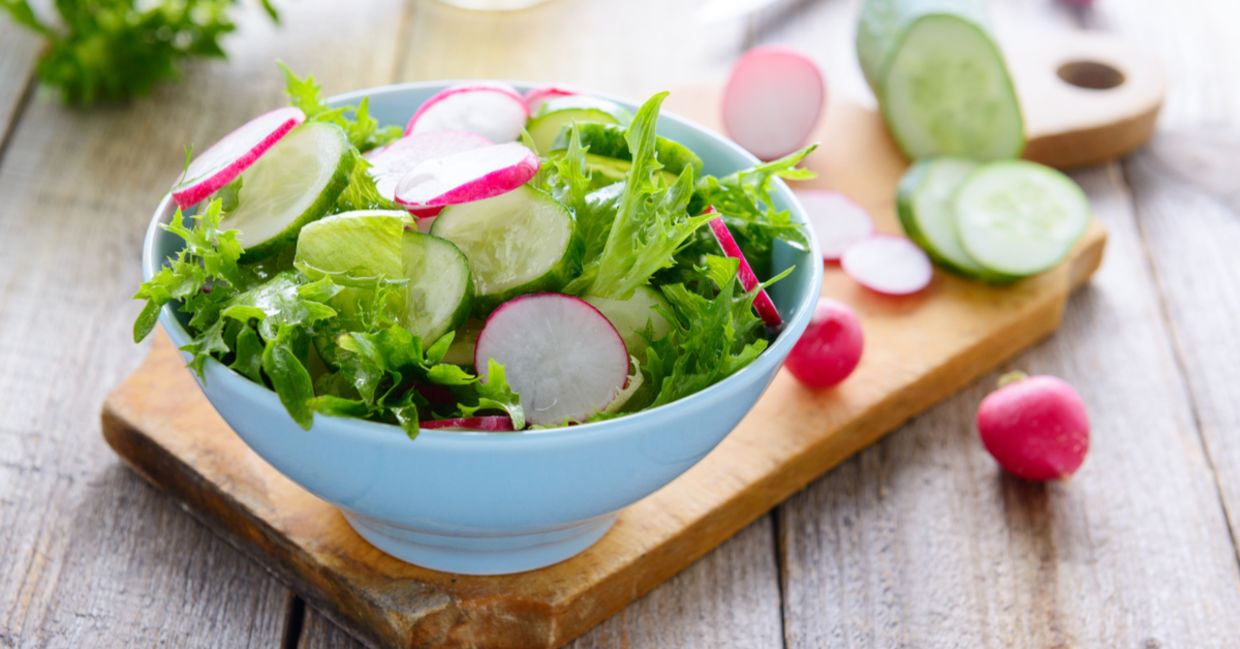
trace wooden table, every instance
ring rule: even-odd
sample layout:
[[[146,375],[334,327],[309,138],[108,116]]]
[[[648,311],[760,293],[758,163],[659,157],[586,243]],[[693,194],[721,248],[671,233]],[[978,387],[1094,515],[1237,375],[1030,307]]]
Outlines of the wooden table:
[[[826,475],[679,575],[576,641],[573,647],[1224,647],[1240,639],[1240,591],[1236,531],[1240,523],[1240,341],[1233,321],[1240,313],[1240,81],[1233,68],[1240,60],[1240,7],[1232,0],[1100,0],[1094,13],[1077,13],[1045,0],[992,1],[1000,33],[1025,35],[1043,28],[1107,30],[1140,42],[1163,61],[1173,82],[1157,136],[1147,148],[1123,162],[1075,172],[1110,232],[1107,259],[1091,286],[1071,299],[1062,331],[1003,368],[1059,375],[1076,385],[1091,409],[1095,444],[1073,481],[1043,487],[1002,475],[976,440],[971,417],[998,372],[930,411]],[[85,112],[65,108],[30,80],[37,42],[0,21],[0,567],[0,647],[157,646],[182,647],[346,647],[354,641],[127,469],[103,444],[96,421],[104,394],[139,363],[147,348],[129,343],[141,238],[153,205],[177,174],[183,143],[208,143],[251,115],[283,102],[275,58],[317,76],[330,92],[403,80],[485,76],[568,82],[631,96],[723,76],[738,53],[758,43],[779,42],[799,47],[820,61],[834,96],[868,97],[851,54],[855,0],[785,1],[752,17],[706,27],[693,23],[698,2],[557,0],[525,13],[487,15],[452,9],[427,0],[358,2],[283,2],[285,24],[275,29],[250,6],[227,45],[232,61],[193,64],[184,83],[162,86],[147,100]]]

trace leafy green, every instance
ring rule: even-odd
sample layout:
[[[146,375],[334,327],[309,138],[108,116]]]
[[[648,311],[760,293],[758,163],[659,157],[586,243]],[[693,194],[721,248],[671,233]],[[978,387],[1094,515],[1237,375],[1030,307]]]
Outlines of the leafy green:
[[[655,132],[660,106],[668,93],[664,92],[654,96],[640,108],[625,135],[633,159],[617,209],[600,253],[586,259],[582,275],[568,285],[564,292],[576,294],[588,294],[616,299],[627,299],[638,286],[645,284],[655,272],[674,263],[673,255],[694,232],[709,219],[708,215],[690,216],[687,210],[693,194],[694,170],[688,165],[669,188],[659,171],[662,167],[655,155]]]
[[[35,73],[42,82],[58,88],[64,103],[85,105],[129,99],[147,94],[156,83],[180,77],[181,62],[196,57],[224,58],[225,54],[220,45],[220,38],[236,28],[229,15],[236,0],[55,0],[59,20],[43,21],[33,10],[27,0],[0,0],[0,10],[5,10],[16,23],[43,36],[45,45]],[[273,20],[279,20],[275,10],[264,0],[264,6]]]
[[[671,311],[662,313],[672,324],[672,330],[662,338],[651,341],[641,368],[654,393],[650,407],[666,404],[710,386],[752,362],[767,346],[763,324],[751,306],[757,290],[745,293],[736,278],[738,263],[734,258],[713,257],[709,265],[711,276],[716,278],[729,277],[713,297],[706,297],[690,290],[681,284],[669,284],[659,288],[672,307]]]
[[[696,212],[712,205],[720,213],[747,260],[760,276],[770,267],[775,239],[805,245],[806,239],[801,227],[792,221],[789,210],[777,210],[771,197],[772,183],[775,178],[792,179],[806,179],[814,177],[814,172],[795,166],[816,148],[815,144],[777,160],[766,162],[721,178],[706,176],[698,184],[690,208]],[[708,231],[703,230],[677,255],[687,268],[699,264],[704,255],[718,253],[718,245]]]
[[[349,152],[354,157],[348,183],[330,213],[339,213],[348,211],[374,209],[405,211],[404,207],[394,201],[384,198],[379,192],[375,182],[369,171],[372,166],[365,158],[355,152]]]
[[[387,144],[401,137],[403,130],[399,125],[380,127],[378,121],[369,115],[369,97],[365,98],[356,106],[328,107],[320,97],[321,86],[309,74],[304,78],[299,78],[282,62],[276,63],[284,73],[286,80],[286,92],[289,96],[291,105],[301,109],[306,115],[308,121],[318,121],[335,123],[344,130],[349,140],[361,153]]]

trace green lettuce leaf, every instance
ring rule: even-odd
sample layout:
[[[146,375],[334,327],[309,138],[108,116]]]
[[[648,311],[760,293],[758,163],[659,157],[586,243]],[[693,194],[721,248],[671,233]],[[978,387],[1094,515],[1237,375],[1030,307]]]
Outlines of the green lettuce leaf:
[[[311,75],[299,79],[283,62],[276,62],[286,77],[286,89],[291,105],[301,109],[306,115],[308,121],[319,121],[335,123],[344,130],[349,140],[361,153],[387,144],[401,137],[404,129],[396,125],[380,127],[376,119],[370,116],[368,108],[368,98],[364,98],[357,106],[345,106],[337,108],[329,108],[322,100],[320,94],[321,88]]]

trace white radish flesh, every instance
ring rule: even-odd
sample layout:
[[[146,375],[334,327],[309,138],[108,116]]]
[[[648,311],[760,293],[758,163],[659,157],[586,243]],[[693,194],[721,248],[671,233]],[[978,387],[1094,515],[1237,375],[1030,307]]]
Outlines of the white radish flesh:
[[[838,261],[846,249],[854,243],[874,233],[874,223],[868,212],[858,204],[842,194],[827,190],[802,190],[797,192],[797,196],[805,210],[820,246],[825,261]]]
[[[808,57],[792,49],[776,46],[763,46],[750,50],[737,61],[732,70],[723,95],[723,121],[726,132],[735,141],[761,159],[770,160],[791,153],[806,143],[818,121],[825,99],[825,85],[820,70]]]
[[[253,119],[227,135],[192,160],[172,190],[172,198],[181,208],[187,208],[199,202],[233,180],[296,126],[305,121],[306,117],[303,111],[294,107],[284,107],[269,112]]]
[[[424,421],[420,422],[420,428],[428,430],[450,430],[498,432],[509,432],[514,431],[513,422],[508,416],[478,416],[450,419]]]
[[[471,132],[485,137],[494,142],[510,142],[517,139],[529,116],[525,100],[510,85],[497,83],[470,83],[451,87],[438,92],[426,101],[412,116],[404,134],[449,130]]]
[[[526,92],[523,97],[530,115],[536,115],[539,109],[548,100],[557,97],[577,95],[576,91],[561,86],[553,85],[548,85],[534,88]]]
[[[739,264],[737,277],[745,291],[753,291],[759,284],[757,277],[727,227],[722,217],[716,217],[707,222],[709,227],[726,255],[737,259]],[[759,290],[753,302],[754,308],[767,326],[776,327],[782,324],[782,319],[775,305],[765,290]],[[712,206],[707,212],[712,214],[715,210]]]
[[[401,178],[396,187],[396,200],[412,209],[432,208],[481,200],[508,192],[524,184],[537,173],[540,164],[538,156],[521,144],[508,143],[485,146],[422,162]],[[418,215],[427,215],[421,210]]]
[[[389,200],[395,200],[397,183],[408,173],[425,161],[448,156],[457,153],[490,145],[491,141],[480,135],[463,131],[433,131],[405,136],[380,149],[369,152],[365,156],[372,166],[369,172],[374,179],[379,194]]]
[[[478,338],[475,355],[475,366],[485,379],[491,359],[505,367],[505,378],[513,390],[519,394],[528,422],[537,425],[554,425],[582,421],[607,407],[624,388],[628,376],[629,356],[622,339],[610,322],[596,309],[580,298],[554,293],[539,293],[518,297],[503,304],[491,314]]]
[[[932,263],[924,251],[909,239],[890,235],[876,234],[856,242],[846,250],[841,259],[842,269],[853,279],[867,288],[888,295],[908,295],[924,289],[930,282],[933,276]]]

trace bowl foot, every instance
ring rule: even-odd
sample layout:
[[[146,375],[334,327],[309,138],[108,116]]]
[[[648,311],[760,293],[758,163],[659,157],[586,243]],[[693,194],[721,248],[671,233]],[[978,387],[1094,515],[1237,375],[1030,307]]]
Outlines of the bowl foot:
[[[353,529],[368,542],[389,555],[418,566],[445,572],[476,575],[497,575],[529,571],[554,564],[576,555],[595,543],[611,528],[618,516],[617,512],[549,531],[521,534],[480,536],[435,534],[392,525],[349,511],[342,512]]]

